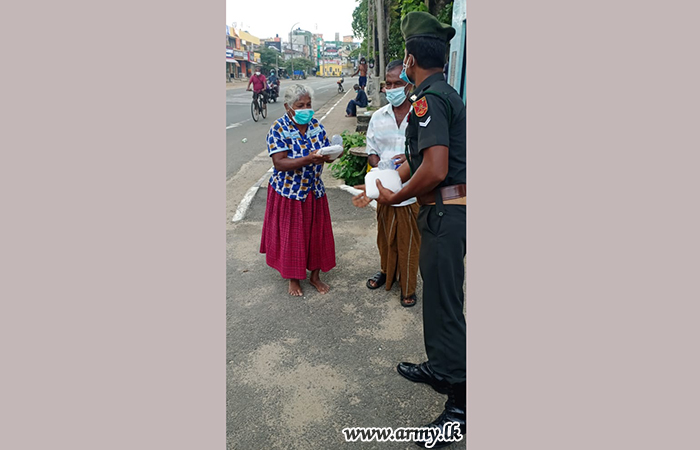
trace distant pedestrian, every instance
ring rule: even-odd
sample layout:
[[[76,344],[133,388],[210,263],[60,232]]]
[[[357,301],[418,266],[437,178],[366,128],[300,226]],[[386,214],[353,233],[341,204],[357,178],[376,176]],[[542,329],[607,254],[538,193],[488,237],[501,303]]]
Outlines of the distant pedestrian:
[[[353,77],[359,73],[360,74],[359,81],[359,85],[362,90],[364,90],[367,83],[368,68],[366,60],[363,56],[359,62],[357,70],[350,76]]]
[[[303,296],[300,280],[307,278],[307,270],[311,271],[309,282],[323,295],[331,288],[320,279],[320,271],[327,272],[336,266],[334,239],[330,213],[324,185],[321,179],[324,163],[330,161],[330,157],[318,155],[318,149],[330,145],[325,129],[313,116],[312,101],[314,92],[308,87],[298,83],[287,88],[284,97],[285,115],[273,123],[267,136],[268,153],[272,159],[274,168],[268,187],[267,201],[262,233],[260,252],[266,254],[266,263],[281,273],[282,278],[289,280],[288,293],[293,296]]]
[[[405,307],[415,306],[417,300],[416,293],[421,238],[417,223],[419,208],[414,197],[400,203],[391,205],[377,204],[377,244],[380,255],[381,270],[366,282],[369,289],[377,289],[386,283],[386,291],[390,290],[394,281],[398,279],[401,289],[400,304]],[[403,60],[395,60],[388,65],[386,71],[386,94],[390,103],[376,111],[371,117],[368,127],[366,139],[369,165],[377,168],[380,159],[392,158],[397,165],[405,162],[405,136],[411,104],[406,95],[412,86],[400,78]],[[370,203],[364,192],[353,198],[353,203],[360,208]]]
[[[368,99],[366,93],[362,90],[358,84],[354,84],[354,89],[356,93],[356,98],[350,100],[346,108],[346,117],[355,117],[357,113],[357,107],[368,107]]]

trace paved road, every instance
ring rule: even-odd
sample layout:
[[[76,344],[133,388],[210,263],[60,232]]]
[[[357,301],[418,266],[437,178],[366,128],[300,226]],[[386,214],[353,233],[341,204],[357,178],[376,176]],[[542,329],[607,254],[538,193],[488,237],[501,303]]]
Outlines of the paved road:
[[[252,98],[252,92],[247,92],[244,84],[239,88],[227,90],[226,97],[227,157],[226,176],[227,180],[237,173],[243,165],[265,149],[264,139],[273,121],[284,115],[283,98],[278,99],[278,103],[268,104],[268,115],[266,119],[260,119],[257,123],[252,120],[250,109]],[[298,82],[309,85],[315,92],[314,108],[317,112],[330,102],[334,103],[342,96],[337,91],[336,78],[319,78],[311,77]],[[285,87],[291,84],[292,80],[283,80],[281,93],[283,97]],[[346,90],[353,79],[347,78],[345,85]],[[242,142],[243,138],[247,138],[247,143]]]

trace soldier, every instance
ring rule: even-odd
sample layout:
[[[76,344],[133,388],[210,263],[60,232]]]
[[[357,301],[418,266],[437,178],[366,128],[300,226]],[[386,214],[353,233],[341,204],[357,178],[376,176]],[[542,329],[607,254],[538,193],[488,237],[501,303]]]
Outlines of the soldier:
[[[429,384],[437,391],[448,395],[443,413],[428,426],[443,428],[448,422],[458,422],[461,433],[466,435],[466,325],[464,315],[464,260],[466,253],[466,109],[461,97],[445,80],[443,72],[447,44],[455,34],[454,28],[441,23],[427,12],[410,12],[400,23],[406,46],[401,79],[416,86],[410,98],[413,108],[406,131],[406,161],[399,169],[402,182],[411,181],[396,193],[385,188],[377,181],[380,192],[377,202],[390,205],[400,203],[409,198],[416,197],[420,206],[418,222],[422,237],[419,265],[423,283],[423,303],[424,339],[428,361],[419,364],[401,363],[396,367],[399,374],[412,381]],[[433,448],[444,447],[452,442],[442,439]],[[425,447],[426,442],[417,442]]]

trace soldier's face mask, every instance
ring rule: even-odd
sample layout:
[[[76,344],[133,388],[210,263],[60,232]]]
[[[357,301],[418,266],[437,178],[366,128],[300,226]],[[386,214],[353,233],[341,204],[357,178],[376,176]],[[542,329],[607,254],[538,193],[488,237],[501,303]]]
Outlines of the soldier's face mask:
[[[400,75],[400,79],[409,84],[414,84],[414,82],[409,79],[406,71],[409,67],[405,61],[404,61],[403,65],[403,69]],[[410,58],[413,55],[409,55]]]

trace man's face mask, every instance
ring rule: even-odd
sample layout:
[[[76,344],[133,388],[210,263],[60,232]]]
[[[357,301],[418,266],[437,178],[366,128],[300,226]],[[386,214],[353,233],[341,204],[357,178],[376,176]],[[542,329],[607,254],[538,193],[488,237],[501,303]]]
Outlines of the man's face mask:
[[[388,101],[395,107],[402,105],[406,99],[406,86],[386,90],[386,96]]]

